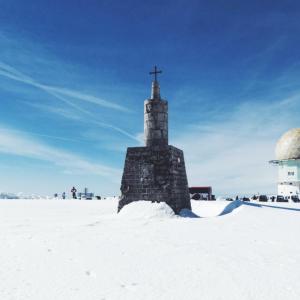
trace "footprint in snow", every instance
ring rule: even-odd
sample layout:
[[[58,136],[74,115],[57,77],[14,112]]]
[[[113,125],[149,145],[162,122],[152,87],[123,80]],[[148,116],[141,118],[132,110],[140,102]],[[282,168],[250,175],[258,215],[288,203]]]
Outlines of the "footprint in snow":
[[[138,285],[138,284],[134,282],[135,283],[127,284],[129,285],[123,284],[121,284],[121,287],[126,289],[129,290],[133,291],[136,290],[136,289]]]
[[[95,226],[100,223],[102,222],[99,221],[98,221],[85,225],[88,226]]]
[[[92,277],[96,277],[96,276],[95,272],[88,270],[86,272],[85,270],[85,275],[88,276]]]

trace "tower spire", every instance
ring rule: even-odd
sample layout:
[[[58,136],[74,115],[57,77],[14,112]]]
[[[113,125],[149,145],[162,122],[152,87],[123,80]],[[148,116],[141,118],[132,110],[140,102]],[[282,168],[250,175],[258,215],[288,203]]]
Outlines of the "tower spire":
[[[156,64],[154,67],[154,71],[150,71],[149,73],[150,75],[154,75],[154,81],[157,81],[157,74],[161,74],[163,72],[160,70],[158,70]]]
[[[152,88],[151,95],[151,99],[154,99],[159,100],[160,98],[160,87],[157,78],[157,74],[161,74],[162,72],[162,71],[157,69],[157,66],[154,66],[154,71],[149,72],[150,75],[154,75],[154,80],[152,82]]]

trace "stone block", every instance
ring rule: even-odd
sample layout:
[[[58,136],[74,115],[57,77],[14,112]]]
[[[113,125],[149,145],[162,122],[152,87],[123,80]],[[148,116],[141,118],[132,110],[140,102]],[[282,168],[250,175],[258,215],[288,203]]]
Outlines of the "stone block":
[[[122,195],[119,204],[118,210],[119,212],[125,204],[140,200],[166,202],[173,209],[175,213],[179,213],[182,208],[191,209],[186,172],[185,167],[183,153],[182,151],[172,146],[167,146],[158,148],[152,147],[140,147],[128,148],[125,161],[124,171],[122,179],[121,188]],[[136,172],[132,173],[133,168]]]

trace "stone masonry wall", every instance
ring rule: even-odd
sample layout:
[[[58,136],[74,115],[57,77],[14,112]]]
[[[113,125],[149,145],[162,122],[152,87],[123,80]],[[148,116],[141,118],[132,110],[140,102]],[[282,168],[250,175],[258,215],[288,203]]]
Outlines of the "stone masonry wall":
[[[155,147],[136,147],[128,148],[127,151],[121,186],[122,194],[118,209],[119,210],[125,205],[134,201],[142,200],[160,202],[165,202],[173,209],[175,213],[179,213],[181,209],[186,208],[191,209],[184,159],[182,151],[172,146],[165,146],[158,149]]]
[[[181,209],[186,208],[191,209],[190,196],[188,188],[188,184],[185,165],[184,156],[183,151],[173,146],[169,146],[171,154],[171,161],[172,159],[170,174],[171,172],[171,197],[173,204],[170,205],[177,214]],[[176,208],[173,207],[175,204]]]
[[[149,99],[144,102],[144,128],[145,146],[164,146],[168,145],[168,102],[164,100]]]

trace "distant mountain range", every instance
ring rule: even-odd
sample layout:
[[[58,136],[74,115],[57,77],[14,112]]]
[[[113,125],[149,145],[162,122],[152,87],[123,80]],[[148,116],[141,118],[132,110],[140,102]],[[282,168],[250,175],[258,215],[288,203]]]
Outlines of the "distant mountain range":
[[[20,198],[16,195],[12,193],[5,193],[1,192],[0,195],[0,199],[18,199]]]

